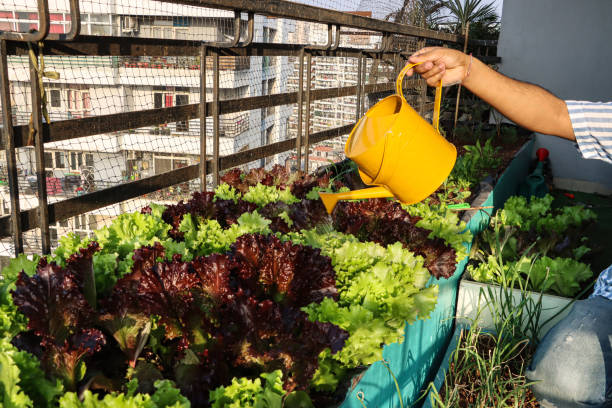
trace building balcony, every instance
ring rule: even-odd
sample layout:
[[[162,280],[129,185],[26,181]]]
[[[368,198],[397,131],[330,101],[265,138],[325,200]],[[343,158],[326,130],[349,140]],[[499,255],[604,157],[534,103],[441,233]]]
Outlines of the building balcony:
[[[163,69],[179,69],[200,70],[200,65],[199,58],[191,57],[117,57],[114,67],[123,68],[140,68]],[[250,57],[243,57],[219,56],[219,69],[222,71],[241,71],[250,69]],[[207,58],[206,69],[213,70],[213,63],[212,58]]]

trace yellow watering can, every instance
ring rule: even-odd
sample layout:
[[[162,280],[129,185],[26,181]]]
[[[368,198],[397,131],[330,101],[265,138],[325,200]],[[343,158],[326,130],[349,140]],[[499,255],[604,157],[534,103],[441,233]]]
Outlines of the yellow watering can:
[[[376,187],[340,193],[319,193],[327,212],[331,213],[339,200],[396,197],[401,203],[410,204],[422,201],[437,189],[449,175],[455,163],[457,153],[455,147],[439,134],[439,117],[442,85],[437,86],[434,107],[433,126],[423,119],[405,100],[402,90],[402,81],[407,71],[417,64],[409,64],[402,69],[396,81],[396,94],[385,98],[373,106],[359,121],[352,130],[345,146],[345,155],[357,163],[360,176],[364,183]]]

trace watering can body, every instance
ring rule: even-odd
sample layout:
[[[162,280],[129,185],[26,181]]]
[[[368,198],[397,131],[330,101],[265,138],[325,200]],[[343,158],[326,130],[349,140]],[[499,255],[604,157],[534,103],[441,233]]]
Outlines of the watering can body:
[[[403,96],[401,84],[404,75],[411,65],[407,65],[397,78],[397,93],[385,98],[372,107],[359,121],[350,134],[345,147],[346,156],[356,162],[359,167],[359,174],[365,184],[377,187],[342,193],[319,193],[328,213],[331,213],[338,200],[389,197],[394,197],[403,203],[410,204],[422,201],[437,189],[449,175],[455,163],[457,153],[455,147],[438,133],[439,108],[441,93],[441,85],[436,92],[434,121],[435,128],[419,115],[407,102]]]

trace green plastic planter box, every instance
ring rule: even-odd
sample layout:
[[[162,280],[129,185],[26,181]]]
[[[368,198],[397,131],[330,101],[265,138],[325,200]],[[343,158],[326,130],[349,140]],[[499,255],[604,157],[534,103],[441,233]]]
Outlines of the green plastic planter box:
[[[436,307],[427,320],[419,320],[411,325],[406,325],[404,342],[387,345],[383,350],[383,357],[387,362],[400,387],[403,399],[403,406],[407,407],[416,402],[424,385],[430,381],[441,361],[451,336],[454,322],[458,285],[462,274],[468,261],[467,257],[457,265],[455,274],[449,279],[431,279],[429,284],[439,284],[439,294]],[[340,408],[394,408],[401,406],[393,377],[387,368],[379,361],[370,366],[359,381],[349,392]],[[492,191],[482,193],[472,204],[484,207],[493,205],[496,209],[502,207],[508,197],[516,193],[520,183],[527,175],[534,143],[532,139],[519,150],[510,164],[500,177]],[[487,226],[493,209],[483,209],[466,214],[467,228],[475,235]]]

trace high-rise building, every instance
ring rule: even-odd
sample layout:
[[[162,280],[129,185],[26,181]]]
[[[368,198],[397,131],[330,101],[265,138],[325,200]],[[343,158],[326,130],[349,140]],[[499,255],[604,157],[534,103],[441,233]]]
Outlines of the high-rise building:
[[[200,103],[200,62],[198,57],[110,57],[44,56],[45,70],[58,72],[59,79],[45,78],[46,108],[52,121]],[[198,163],[200,158],[200,129],[199,118],[169,123],[45,144],[45,165],[49,203],[80,194]],[[233,13],[224,11],[142,0],[86,0],[80,2],[82,34],[191,40],[198,44],[204,41],[227,42],[233,38]],[[220,57],[220,100],[287,92],[288,57]],[[280,106],[222,115],[220,119],[220,156],[226,155],[286,139],[291,106]],[[195,180],[149,196],[120,203],[62,221],[51,227],[53,244],[68,231],[74,231],[81,235],[89,235],[123,212],[137,211],[151,200],[174,201],[187,196],[200,186]],[[29,65],[27,57],[9,56],[9,69],[12,109],[16,125],[29,123],[31,110]],[[37,207],[34,150],[30,147],[17,149],[21,210]],[[37,26],[36,2],[16,0],[14,9],[0,10],[0,30],[26,31]],[[284,20],[255,16],[255,42],[286,42],[289,26]],[[51,33],[67,33],[70,28],[70,15],[67,1],[49,0]],[[8,189],[0,186],[0,215],[10,214]],[[40,245],[36,230],[24,235],[29,251],[40,252]],[[212,154],[212,118],[207,121],[207,151]],[[207,68],[207,100],[212,100],[212,70]],[[284,157],[273,157],[250,166],[270,165],[284,161]],[[12,253],[10,239],[0,243],[0,254]],[[0,167],[6,169],[6,162],[0,160]],[[209,57],[207,67],[212,68],[212,61]]]
[[[306,81],[311,80],[311,89],[333,88],[358,85],[358,59],[350,57],[314,57],[312,61],[312,69],[309,76],[306,71],[306,66],[304,62],[304,82],[303,89],[306,89]],[[310,115],[310,131],[313,133],[354,123],[356,122],[357,96],[348,96],[314,101],[311,106]],[[343,147],[348,135],[344,137],[322,142],[317,146],[311,146],[309,153],[309,170],[344,159]],[[326,44],[328,37],[327,26],[309,24],[302,21],[298,21],[294,32],[289,33],[289,41],[307,44]],[[375,34],[351,30],[340,35],[340,46],[349,47],[374,48],[381,38]],[[288,84],[289,91],[296,91],[299,87],[299,58],[290,58],[291,69]],[[296,137],[298,129],[298,109],[296,105],[289,120],[289,137]],[[371,17],[371,12],[353,12],[367,17]],[[295,155],[290,158],[295,167]],[[306,122],[306,117],[304,116],[303,128]],[[304,108],[303,115],[307,114]]]

